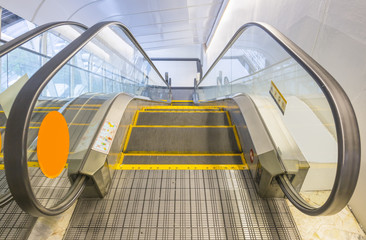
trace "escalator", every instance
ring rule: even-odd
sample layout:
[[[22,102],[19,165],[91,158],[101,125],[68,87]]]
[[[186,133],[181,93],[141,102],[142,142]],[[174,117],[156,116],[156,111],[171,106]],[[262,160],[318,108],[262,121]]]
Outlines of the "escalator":
[[[292,218],[283,216],[288,211],[283,200],[284,195],[301,211],[311,216],[335,214],[345,207],[351,197],[357,182],[360,162],[360,142],[357,121],[351,104],[345,92],[331,75],[302,50],[271,26],[260,23],[249,23],[240,28],[204,76],[194,87],[189,101],[176,100],[169,84],[161,75],[126,27],[117,22],[102,22],[91,27],[44,64],[21,88],[12,106],[6,125],[4,145],[5,171],[11,194],[22,210],[36,217],[59,215],[78,201],[66,238],[148,238],[152,236],[159,239],[184,238],[188,237],[240,239],[245,237],[299,239],[296,227],[290,228],[283,223]],[[63,107],[61,112],[68,127],[69,141],[56,146],[50,144],[53,150],[46,159],[38,159],[42,150],[37,144],[37,131],[50,111],[39,114],[41,103],[52,105],[51,97]],[[49,163],[62,147],[69,149],[66,163],[60,168],[57,176],[47,177],[47,169],[42,161]],[[85,91],[71,91],[65,99],[52,95],[61,85],[56,81],[64,76],[65,70],[71,73],[71,79],[67,89],[81,88]],[[87,71],[82,61],[88,51],[90,60]],[[52,142],[58,137],[51,134],[47,141]]]

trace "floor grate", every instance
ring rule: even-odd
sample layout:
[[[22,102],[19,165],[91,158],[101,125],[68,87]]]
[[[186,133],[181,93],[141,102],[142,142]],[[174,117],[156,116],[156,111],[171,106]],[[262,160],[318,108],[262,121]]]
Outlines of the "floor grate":
[[[261,199],[254,188],[254,184],[249,171],[231,170],[183,170],[179,171],[147,170],[127,170],[125,171],[116,171],[110,192],[104,199],[80,199],[78,203],[64,239],[292,239],[300,239],[298,231],[284,199]]]

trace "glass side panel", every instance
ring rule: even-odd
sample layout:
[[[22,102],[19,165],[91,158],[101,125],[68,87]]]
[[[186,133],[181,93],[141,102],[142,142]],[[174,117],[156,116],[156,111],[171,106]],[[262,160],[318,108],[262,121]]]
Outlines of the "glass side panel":
[[[111,26],[105,28],[100,32],[71,58],[53,77],[44,88],[32,113],[32,123],[29,128],[28,139],[36,139],[47,116],[51,116],[52,112],[57,111],[64,116],[68,128],[70,143],[67,163],[60,174],[52,178],[43,170],[36,154],[30,154],[28,159],[29,163],[28,173],[32,173],[30,179],[35,196],[45,206],[50,207],[55,206],[61,198],[67,195],[72,183],[68,177],[68,173],[78,171],[80,165],[89,149],[100,124],[104,121],[104,114],[98,114],[98,110],[106,111],[108,104],[120,93],[125,93],[132,96],[145,97],[157,101],[168,100],[169,90],[166,84],[159,74],[120,27],[116,26]],[[30,152],[38,152],[38,144],[35,140],[27,142],[30,146]],[[42,200],[44,191],[52,191],[49,197],[55,201]],[[37,174],[37,181],[32,177]],[[58,200],[53,199],[57,195]],[[45,183],[40,187],[41,182]],[[46,160],[52,161],[52,158]]]
[[[72,41],[78,37],[85,30],[75,26],[64,25],[49,30],[28,41],[21,46],[6,54],[1,57],[0,58],[0,124],[1,140],[0,169],[4,169],[3,156],[4,136],[7,119],[14,100],[20,90],[30,77],[50,59],[54,56]],[[0,170],[0,180],[5,184],[1,184],[0,190],[0,194],[4,193],[8,191],[8,187],[6,183],[5,174],[5,170]],[[63,96],[68,94],[69,89],[64,88],[60,88],[58,94]],[[9,41],[14,37],[9,37],[10,32],[6,31],[3,29],[2,37],[7,36]],[[36,136],[31,136],[29,141],[35,140]],[[18,29],[24,33],[27,29]],[[15,26],[10,24],[8,31],[10,28]],[[1,40],[1,46],[6,42],[2,41]],[[19,35],[18,31],[12,33]],[[61,80],[65,81],[66,77]],[[24,21],[18,24],[25,23]]]
[[[320,206],[327,200],[334,183],[337,166],[337,136],[332,112],[327,100],[321,89],[308,73],[274,40],[265,32],[257,27],[251,27],[245,30],[199,85],[198,92],[201,101],[213,100],[219,98],[233,96],[237,94],[245,94],[251,98],[261,116],[272,139],[278,155],[294,187],[304,199],[315,206]]]

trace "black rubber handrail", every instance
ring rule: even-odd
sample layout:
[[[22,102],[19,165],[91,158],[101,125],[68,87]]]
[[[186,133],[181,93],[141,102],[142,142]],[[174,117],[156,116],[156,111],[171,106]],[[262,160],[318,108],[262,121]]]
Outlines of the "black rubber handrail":
[[[117,26],[121,28],[135,46],[151,65],[171,92],[171,88],[163,78],[155,66],[130,32],[121,22],[101,22],[91,27],[52,58],[39,69],[25,84],[18,94],[11,109],[7,123],[4,146],[4,156],[7,182],[14,198],[20,207],[25,211],[35,216],[47,216],[56,215],[68,209],[80,193],[83,186],[85,186],[85,177],[78,184],[79,189],[74,189],[74,191],[69,191],[66,198],[58,205],[52,208],[48,208],[44,206],[38,201],[33,193],[28,173],[27,156],[27,136],[33,110],[38,98],[48,83],[57,72],[78,52],[99,33],[105,28],[111,26]]]
[[[326,202],[321,207],[315,207],[302,200],[301,196],[293,188],[285,175],[276,178],[285,194],[292,203],[301,211],[311,216],[322,215],[331,215],[337,213],[345,207],[351,198],[357,183],[359,173],[361,153],[360,138],[359,130],[356,116],[352,105],[346,93],[337,81],[318,63],[298,46],[276,29],[268,24],[257,22],[251,22],[241,26],[208,70],[198,85],[202,83],[215,66],[236,41],[248,28],[255,27],[261,29],[265,32],[285,50],[308,73],[318,85],[324,94],[329,104],[332,111],[337,133],[338,153],[338,158],[336,175],[334,184],[330,194]]]
[[[73,25],[81,28],[86,30],[87,28],[88,27],[80,23],[71,21],[62,21],[60,22],[53,22],[42,25],[31,30],[21,35],[16,38],[11,40],[0,46],[0,57],[10,52],[32,39],[42,34],[47,31],[60,26],[69,25]]]
[[[53,22],[42,25],[31,30],[7,42],[0,46],[0,58],[5,55],[18,48],[25,43],[42,34],[45,32],[57,27],[62,26],[68,25],[75,26],[79,27],[85,30],[88,28],[83,24],[71,21],[63,21],[61,22]],[[4,207],[6,204],[10,203],[13,199],[13,198],[9,190],[1,196],[0,197],[0,207]]]

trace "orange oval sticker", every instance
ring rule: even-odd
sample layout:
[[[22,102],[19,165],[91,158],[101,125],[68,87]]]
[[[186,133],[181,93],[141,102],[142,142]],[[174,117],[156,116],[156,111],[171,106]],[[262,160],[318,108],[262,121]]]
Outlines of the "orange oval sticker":
[[[37,149],[38,160],[41,170],[46,177],[51,178],[55,178],[60,175],[64,168],[66,164],[68,158],[69,150],[69,132],[66,120],[62,114],[56,111],[52,111],[46,115],[42,122],[38,132]]]

